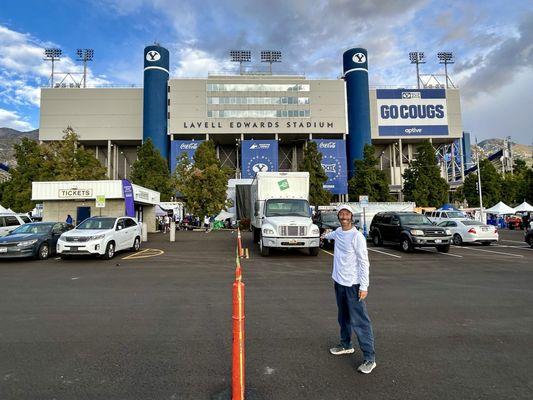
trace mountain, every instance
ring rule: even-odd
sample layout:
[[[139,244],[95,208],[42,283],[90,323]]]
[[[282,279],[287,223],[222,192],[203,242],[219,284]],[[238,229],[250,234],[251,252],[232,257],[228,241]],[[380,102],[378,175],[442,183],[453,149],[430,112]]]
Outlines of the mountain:
[[[21,132],[17,130],[9,128],[0,128],[0,163],[6,164],[10,166],[16,165],[13,146],[21,141],[25,137],[35,140],[38,140],[38,130],[34,130],[26,132]]]
[[[487,157],[496,152],[500,150],[504,147],[504,139],[487,139],[482,141],[478,143],[481,158]],[[519,158],[525,160],[527,165],[531,166],[533,163],[533,146],[516,143],[511,141],[513,157],[513,159]],[[473,157],[475,157],[475,143],[471,147]]]

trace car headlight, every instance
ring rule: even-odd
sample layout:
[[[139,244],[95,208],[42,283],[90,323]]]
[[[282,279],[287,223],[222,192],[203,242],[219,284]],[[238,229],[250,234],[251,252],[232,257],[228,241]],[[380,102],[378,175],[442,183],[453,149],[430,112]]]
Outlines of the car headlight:
[[[451,235],[452,233],[449,229],[445,229],[445,233],[448,235]]]
[[[425,233],[421,230],[412,229],[414,230],[410,230],[411,234],[415,236],[423,236],[424,234]]]
[[[100,234],[92,236],[91,235],[90,240],[100,240],[104,238],[105,236],[105,234]]]
[[[30,246],[34,244],[39,240],[36,239],[31,239],[33,240],[28,240],[19,242],[17,245],[18,246],[23,247]]]
[[[314,228],[311,230],[311,234],[314,235],[319,235],[320,232],[318,228]]]
[[[263,234],[270,235],[271,235],[275,234],[274,230],[269,228],[264,228],[263,230]]]

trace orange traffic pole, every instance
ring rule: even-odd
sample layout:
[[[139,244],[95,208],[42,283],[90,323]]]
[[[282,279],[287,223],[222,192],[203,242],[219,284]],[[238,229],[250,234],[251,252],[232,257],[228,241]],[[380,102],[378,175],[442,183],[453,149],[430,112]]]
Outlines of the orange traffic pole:
[[[245,350],[244,341],[245,337],[244,312],[244,302],[245,286],[242,280],[241,268],[238,256],[237,262],[235,282],[233,284],[233,337],[232,360],[232,400],[244,400],[245,380]]]
[[[239,257],[243,257],[244,254],[242,244],[242,239],[240,229],[238,228],[237,240],[238,248],[238,255]]]

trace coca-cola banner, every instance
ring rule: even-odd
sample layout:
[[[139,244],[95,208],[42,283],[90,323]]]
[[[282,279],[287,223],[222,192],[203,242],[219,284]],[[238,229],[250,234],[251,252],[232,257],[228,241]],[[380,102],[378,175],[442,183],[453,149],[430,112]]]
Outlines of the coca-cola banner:
[[[241,154],[242,178],[254,178],[256,173],[260,171],[267,172],[278,171],[278,144],[277,140],[243,140],[241,143]]]
[[[183,153],[186,153],[191,161],[198,147],[203,141],[203,140],[186,141],[182,140],[171,140],[170,163],[171,174],[175,171],[179,159]]]
[[[328,190],[333,194],[347,194],[347,166],[345,141],[340,139],[315,139],[318,149],[322,155],[322,166],[328,177],[328,179],[323,187]]]

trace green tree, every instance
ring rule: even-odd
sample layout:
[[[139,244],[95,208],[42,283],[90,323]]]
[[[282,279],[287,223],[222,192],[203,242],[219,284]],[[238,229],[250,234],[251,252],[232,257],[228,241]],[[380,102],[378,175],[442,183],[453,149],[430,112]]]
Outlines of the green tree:
[[[440,176],[440,172],[435,155],[435,151],[432,145],[429,141],[423,141],[417,148],[418,153],[415,160],[411,162],[409,167],[404,174],[404,187],[403,192],[406,200],[413,201],[419,206],[424,206],[439,207],[448,200],[448,185],[445,179]]]
[[[130,176],[130,180],[134,183],[141,186],[160,192],[161,201],[169,201],[175,193],[175,182],[169,171],[167,160],[165,160],[154,146],[151,140],[147,139],[137,150],[137,160],[133,163]]]
[[[322,154],[318,151],[317,143],[313,141],[307,142],[305,147],[302,161],[300,165],[300,170],[309,172],[309,202],[316,207],[320,205],[329,205],[332,197],[331,193],[323,187],[328,178],[322,166]]]
[[[389,192],[389,187],[387,178],[385,172],[378,169],[379,160],[375,155],[375,147],[368,144],[364,148],[364,153],[363,160],[354,160],[354,176],[348,181],[349,189],[349,194],[351,198],[358,199],[360,195],[369,195],[369,201],[376,202],[381,202],[390,201],[392,197]]]
[[[484,207],[490,207],[502,200],[501,194],[501,190],[503,179],[494,166],[487,158],[479,162],[481,178],[481,183]],[[469,206],[479,207],[479,193],[477,188],[478,182],[478,178],[477,173],[470,173],[465,179],[463,186],[463,192]]]
[[[227,198],[227,185],[231,170],[221,167],[220,161],[217,159],[215,147],[212,141],[205,141],[199,145],[191,162],[185,153],[180,157],[176,168],[175,175],[176,185],[177,189],[183,197],[187,209],[193,214],[199,217],[216,215],[222,210],[227,208],[230,204]]]

